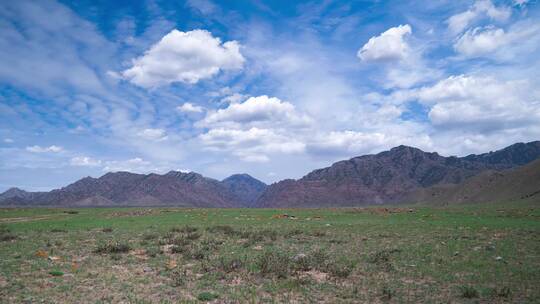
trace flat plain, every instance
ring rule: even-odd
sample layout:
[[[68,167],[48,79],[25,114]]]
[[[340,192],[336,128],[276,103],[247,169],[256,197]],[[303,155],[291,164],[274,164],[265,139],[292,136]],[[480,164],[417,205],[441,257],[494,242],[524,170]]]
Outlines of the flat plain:
[[[386,207],[323,209],[185,209],[181,208],[23,209],[0,209],[0,303],[193,303],[204,302],[227,303],[387,303],[540,303],[540,209],[538,204],[507,204],[503,205],[467,205],[447,207]]]

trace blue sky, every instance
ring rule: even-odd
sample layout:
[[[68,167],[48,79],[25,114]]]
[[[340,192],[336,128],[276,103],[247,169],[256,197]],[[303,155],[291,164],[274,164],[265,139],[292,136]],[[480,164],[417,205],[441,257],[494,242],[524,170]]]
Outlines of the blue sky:
[[[479,1],[226,1],[21,1],[0,2],[0,192],[14,185],[28,190],[47,190],[60,187],[87,175],[98,177],[108,171],[165,172],[172,170],[195,171],[217,179],[244,171],[266,182],[300,177],[312,170],[342,159],[381,151],[403,143],[447,155],[463,155],[499,149],[514,142],[540,140],[540,12],[538,0]]]

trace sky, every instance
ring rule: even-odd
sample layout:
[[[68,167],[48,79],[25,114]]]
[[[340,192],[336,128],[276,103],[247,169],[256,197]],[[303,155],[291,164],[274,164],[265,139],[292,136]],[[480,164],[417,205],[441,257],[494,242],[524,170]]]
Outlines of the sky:
[[[98,177],[110,171],[151,172],[194,171],[219,180],[235,173],[247,173],[269,184],[286,178],[299,178],[311,171],[354,156],[375,153],[403,144],[446,155],[466,155],[500,149],[513,143],[540,140],[540,4],[538,0],[342,1],[253,1],[169,0],[127,1],[19,1],[0,1],[0,192],[14,186],[31,191],[44,191],[64,186],[86,176]]]

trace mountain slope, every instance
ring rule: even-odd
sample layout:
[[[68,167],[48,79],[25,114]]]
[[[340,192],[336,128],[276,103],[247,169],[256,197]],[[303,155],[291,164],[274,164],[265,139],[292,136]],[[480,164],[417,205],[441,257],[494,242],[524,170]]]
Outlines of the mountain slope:
[[[228,177],[221,182],[227,189],[239,199],[243,206],[249,207],[253,205],[266,188],[267,186],[266,184],[258,180],[247,174],[236,174]]]
[[[458,184],[440,185],[418,190],[410,194],[406,200],[412,202],[439,204],[474,203],[499,202],[506,202],[520,200],[531,200],[540,201],[540,159],[520,167],[502,171],[486,171],[468,179],[462,183]]]
[[[512,168],[530,162],[540,156],[540,141],[523,144],[516,144],[495,152],[463,157],[443,157],[436,153],[428,153],[412,147],[402,146],[374,155],[366,155],[338,162],[329,167],[316,170],[298,180],[285,180],[269,186],[257,201],[256,206],[261,207],[306,207],[349,206],[403,202],[404,197],[409,193],[421,188],[425,188],[439,184],[457,184],[462,182],[466,179],[487,170],[502,170]]]
[[[122,172],[108,173],[99,178],[86,177],[63,188],[41,193],[37,193],[29,197],[18,196],[0,201],[0,205],[28,205],[51,206],[177,206],[200,207],[231,207],[240,206],[239,199],[217,180],[206,178],[196,173],[185,173],[172,171],[164,175],[154,174],[147,175]]]

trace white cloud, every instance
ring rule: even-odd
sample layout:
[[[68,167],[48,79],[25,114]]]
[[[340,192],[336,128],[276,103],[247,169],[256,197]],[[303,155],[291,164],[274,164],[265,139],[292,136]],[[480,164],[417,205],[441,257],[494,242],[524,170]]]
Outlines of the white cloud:
[[[219,70],[237,69],[241,68],[245,60],[240,51],[240,45],[235,41],[229,41],[222,44],[220,39],[213,37],[210,32],[203,30],[197,30],[182,32],[175,29],[166,35],[157,43],[152,46],[144,55],[133,60],[133,66],[122,72],[122,76],[137,85],[147,88],[156,87],[176,82],[195,83],[202,79],[210,78],[218,74]]]
[[[202,113],[204,110],[204,108],[200,106],[193,105],[192,103],[187,102],[182,105],[177,107],[177,110],[186,113]]]
[[[224,103],[236,103],[241,102],[241,101],[246,99],[247,97],[246,95],[238,93],[234,93],[232,94],[227,96],[221,99],[221,102]]]
[[[285,125],[293,127],[304,127],[311,123],[311,119],[306,115],[301,114],[297,112],[293,104],[281,100],[275,97],[270,97],[264,95],[256,97],[252,97],[242,103],[232,103],[227,108],[208,113],[206,117],[200,123],[201,126],[223,126],[239,128],[239,127],[266,126],[270,125],[274,126],[279,125]]]
[[[462,129],[468,132],[488,132],[505,129],[525,128],[540,122],[540,94],[538,90],[533,88],[528,81],[501,81],[491,77],[458,75],[450,77],[441,81],[430,87],[425,87],[419,90],[417,95],[420,101],[430,107],[429,117],[434,127],[442,127],[446,129]]]
[[[13,139],[9,138],[5,138],[3,141],[6,143],[12,143],[15,141]]]
[[[122,161],[106,161],[103,170],[104,171],[112,172],[125,171],[137,173],[162,172],[164,172],[168,169],[154,166],[151,162],[144,160],[141,158],[138,157]]]
[[[225,151],[230,152],[245,161],[252,162],[265,162],[269,160],[268,154],[277,153],[291,154],[292,153],[299,153],[304,152],[305,144],[298,140],[284,134],[278,134],[275,130],[267,129],[252,128],[248,130],[242,130],[218,128],[209,130],[208,132],[201,135],[199,137],[203,144],[213,151]]]
[[[142,138],[146,140],[157,141],[163,141],[168,139],[168,137],[165,130],[161,129],[155,129],[147,128],[137,133],[137,136]]]
[[[79,156],[71,158],[70,163],[72,166],[91,167],[97,167],[101,166],[101,160],[93,159],[89,157],[83,156]]]
[[[492,52],[503,45],[508,43],[509,40],[503,29],[490,27],[491,28],[475,28],[474,30],[470,30],[460,37],[454,45],[454,49],[458,52],[469,57],[473,57]]]
[[[528,3],[530,1],[528,0],[515,0],[513,1],[515,5],[520,6],[522,6]]]
[[[488,17],[493,20],[500,21],[506,21],[511,15],[511,9],[507,7],[503,6],[496,7],[490,0],[480,0],[476,1],[474,5],[466,11],[452,16],[447,20],[447,22],[449,29],[453,34],[457,34],[462,32],[476,19],[484,17]]]
[[[517,54],[532,53],[538,51],[538,43],[540,40],[540,24],[526,20],[512,25],[507,31],[492,26],[480,28],[480,27],[465,32],[454,44],[454,48],[457,52],[466,57],[491,57],[502,60],[507,59],[514,59],[521,56]]]
[[[46,152],[58,153],[63,151],[63,148],[59,146],[53,145],[52,145],[48,147],[43,147],[36,145],[32,146],[30,146],[26,147],[26,150],[33,153],[48,153]]]
[[[401,25],[389,29],[378,36],[373,37],[358,51],[357,56],[364,61],[374,61],[397,60],[405,58],[409,51],[409,46],[405,40],[405,36],[410,35],[412,31],[410,25],[406,24],[407,25]]]

